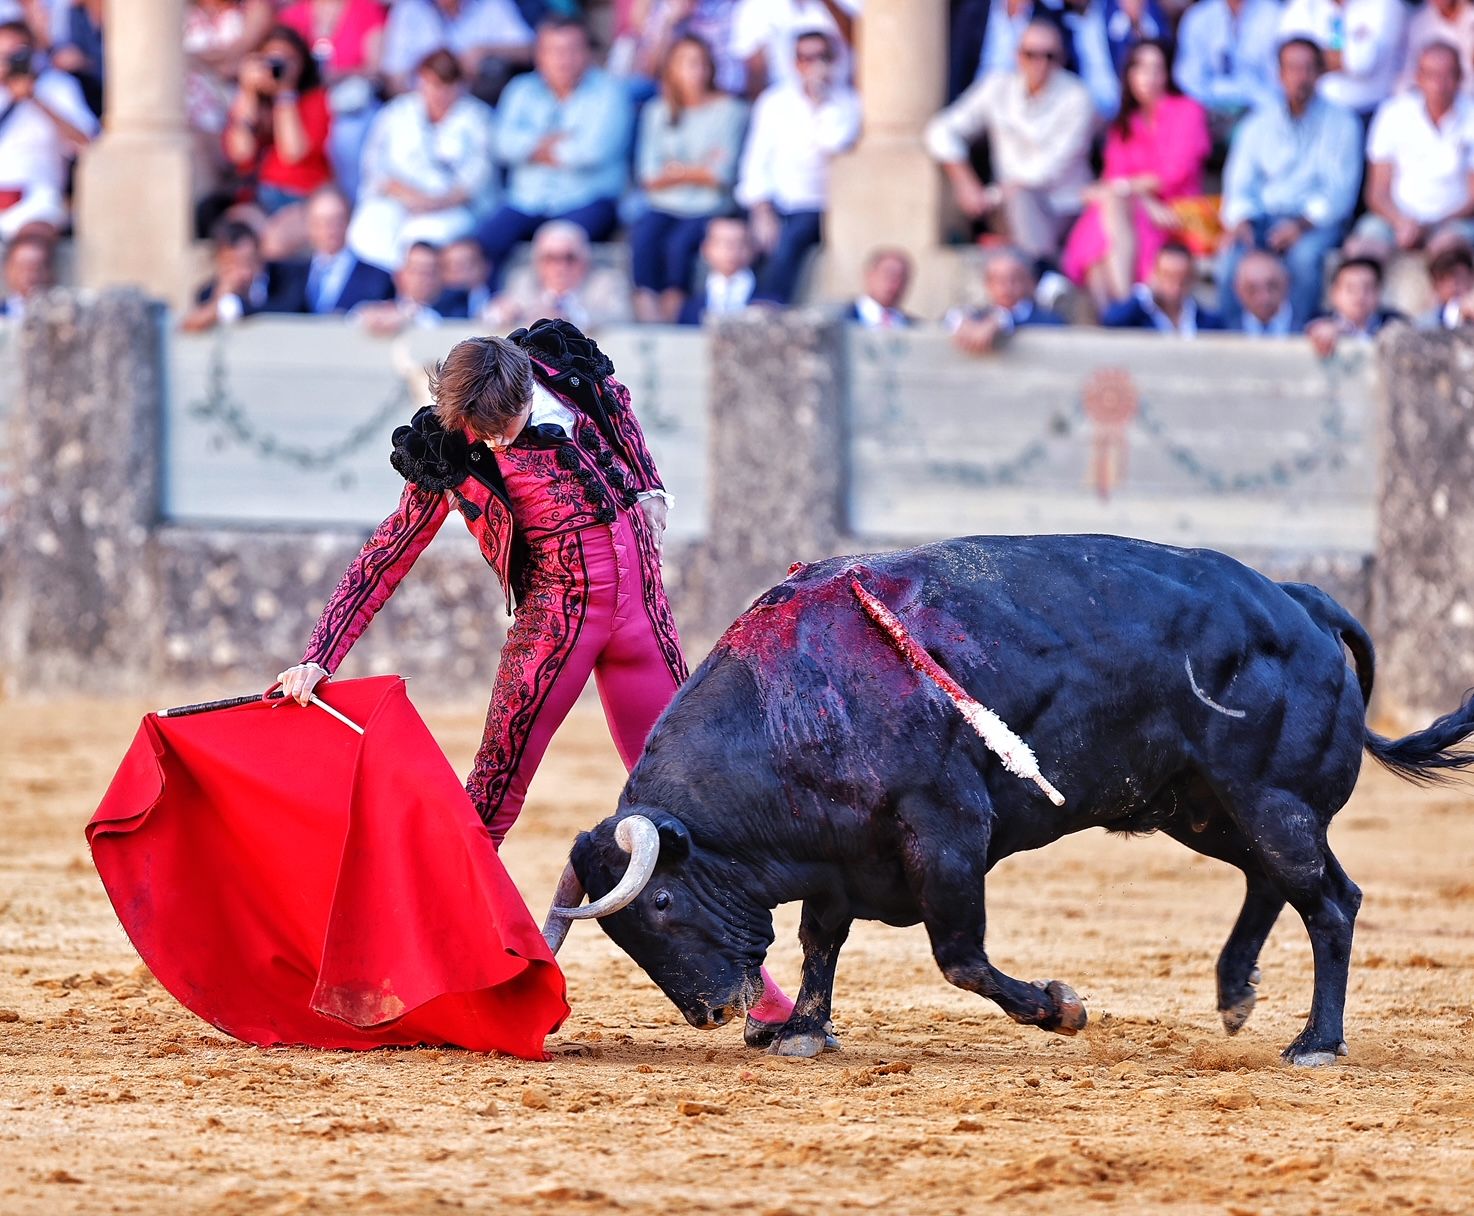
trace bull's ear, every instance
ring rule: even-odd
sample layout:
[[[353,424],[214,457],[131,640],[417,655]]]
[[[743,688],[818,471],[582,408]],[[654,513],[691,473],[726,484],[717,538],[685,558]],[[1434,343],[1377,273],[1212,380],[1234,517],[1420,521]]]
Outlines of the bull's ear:
[[[661,843],[660,860],[666,863],[683,860],[691,853],[691,838],[686,826],[676,817],[669,815],[659,815],[655,820]]]

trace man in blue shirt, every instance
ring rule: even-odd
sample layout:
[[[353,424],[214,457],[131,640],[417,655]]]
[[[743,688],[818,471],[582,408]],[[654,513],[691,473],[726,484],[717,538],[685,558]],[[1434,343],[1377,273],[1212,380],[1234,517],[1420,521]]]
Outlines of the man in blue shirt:
[[[506,258],[516,244],[531,237],[542,223],[553,218],[569,220],[585,230],[592,242],[607,239],[618,221],[617,203],[626,183],[633,114],[626,87],[594,64],[587,30],[577,18],[551,18],[539,26],[534,54],[536,72],[515,78],[504,90],[498,107],[497,157],[510,170],[505,205],[481,222],[476,231],[497,282]]]
[[[1307,39],[1293,38],[1281,45],[1278,64],[1285,98],[1261,105],[1239,126],[1225,168],[1222,219],[1227,234],[1219,268],[1226,322],[1234,329],[1242,326],[1242,307],[1232,289],[1239,259],[1251,248],[1267,249],[1284,259],[1290,276],[1290,299],[1294,326],[1298,331],[1319,310],[1326,254],[1339,243],[1353,210],[1362,174],[1362,129],[1352,112],[1317,95],[1316,86],[1325,66],[1322,49]]]

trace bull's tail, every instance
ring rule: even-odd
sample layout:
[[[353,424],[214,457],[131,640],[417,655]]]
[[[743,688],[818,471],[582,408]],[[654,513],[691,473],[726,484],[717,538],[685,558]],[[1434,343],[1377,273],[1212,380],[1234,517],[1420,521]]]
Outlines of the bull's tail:
[[[1474,733],[1474,691],[1468,692],[1459,708],[1435,720],[1426,728],[1398,739],[1389,739],[1365,727],[1364,746],[1373,759],[1400,778],[1424,786],[1448,782],[1474,765],[1474,751],[1451,750]],[[1365,704],[1370,705],[1375,665],[1373,642],[1361,624],[1337,602],[1318,588],[1303,584],[1282,584],[1283,588],[1315,619],[1333,628],[1350,651]]]

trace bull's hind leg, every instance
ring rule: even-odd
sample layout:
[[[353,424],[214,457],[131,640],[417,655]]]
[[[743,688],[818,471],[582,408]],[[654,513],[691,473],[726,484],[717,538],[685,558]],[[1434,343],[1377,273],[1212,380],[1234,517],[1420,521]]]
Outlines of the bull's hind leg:
[[[1326,1065],[1347,1051],[1344,1039],[1344,1009],[1355,918],[1361,902],[1361,891],[1347,876],[1326,842],[1325,823],[1312,807],[1288,794],[1261,795],[1249,805],[1229,798],[1230,809],[1270,884],[1302,917],[1311,941],[1315,974],[1313,999],[1307,1025],[1283,1053],[1285,1060],[1298,1065]]]
[[[1243,871],[1247,883],[1244,904],[1218,959],[1216,973],[1219,1012],[1228,1035],[1236,1034],[1247,1021],[1256,1003],[1260,979],[1259,954],[1286,901],[1266,876],[1246,837],[1226,815],[1214,814],[1199,832],[1186,822],[1168,824],[1166,832],[1197,853],[1229,863]]]
[[[944,807],[930,796],[911,795],[901,801],[899,815],[911,834],[903,850],[903,865],[930,938],[934,957],[949,983],[992,999],[1014,1021],[1065,1035],[1076,1035],[1087,1024],[1086,1008],[1072,989],[1059,981],[1024,982],[1006,975],[991,964],[985,950],[985,882],[990,811],[984,791],[962,794],[963,806]]]

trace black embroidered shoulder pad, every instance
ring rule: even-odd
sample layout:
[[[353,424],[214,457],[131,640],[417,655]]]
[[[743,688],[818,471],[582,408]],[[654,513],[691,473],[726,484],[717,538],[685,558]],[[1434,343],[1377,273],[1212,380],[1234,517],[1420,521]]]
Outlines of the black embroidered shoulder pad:
[[[396,428],[392,437],[391,465],[408,481],[427,491],[439,493],[458,487],[469,474],[468,459],[470,444],[464,433],[448,431],[440,423],[429,405],[416,412],[409,424]]]
[[[565,320],[543,318],[528,327],[519,329],[508,335],[508,340],[525,350],[531,356],[561,372],[574,371],[599,380],[612,376],[615,370],[612,362],[596,344],[573,324]]]

